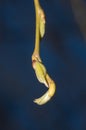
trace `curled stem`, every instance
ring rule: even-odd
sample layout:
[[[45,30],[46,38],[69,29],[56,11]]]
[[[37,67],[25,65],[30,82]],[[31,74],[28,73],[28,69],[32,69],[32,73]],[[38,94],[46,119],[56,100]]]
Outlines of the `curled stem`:
[[[48,90],[44,95],[39,98],[34,100],[34,102],[38,104],[38,105],[42,105],[48,102],[54,94],[56,89],[56,87],[55,83],[50,77],[48,74],[46,69],[42,62],[41,58],[40,57],[40,51],[39,53],[40,49],[40,39],[43,38],[43,37],[45,33],[45,21],[46,23],[45,18],[45,14],[42,8],[39,3],[39,0],[34,0],[35,9],[36,17],[36,29],[35,42],[35,46],[34,51],[32,55],[32,66],[35,72],[37,78],[39,82],[44,84],[48,89]]]

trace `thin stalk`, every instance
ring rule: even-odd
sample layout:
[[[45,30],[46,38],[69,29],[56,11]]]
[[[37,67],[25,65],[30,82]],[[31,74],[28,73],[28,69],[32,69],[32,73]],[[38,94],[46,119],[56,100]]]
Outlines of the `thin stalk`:
[[[36,17],[36,31],[35,35],[36,33],[35,38],[35,46],[33,55],[34,55],[39,58],[39,57],[40,53],[39,55],[40,51],[40,31],[39,33],[40,27],[40,17],[39,13],[40,9],[39,0],[34,0],[35,7]]]

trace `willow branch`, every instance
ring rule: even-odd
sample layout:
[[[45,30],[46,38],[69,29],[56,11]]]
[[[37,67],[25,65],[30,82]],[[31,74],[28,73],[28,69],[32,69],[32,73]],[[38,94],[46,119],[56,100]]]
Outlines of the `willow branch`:
[[[39,3],[39,0],[34,0],[35,9],[36,17],[36,29],[35,42],[35,46],[34,51],[32,55],[32,66],[35,72],[37,78],[39,82],[44,84],[48,89],[48,90],[44,95],[39,98],[38,98],[33,101],[39,105],[42,105],[48,102],[54,94],[56,89],[56,87],[55,83],[50,77],[47,72],[46,67],[44,66],[40,57],[40,39],[43,38],[43,37],[45,33],[45,14],[42,8]]]

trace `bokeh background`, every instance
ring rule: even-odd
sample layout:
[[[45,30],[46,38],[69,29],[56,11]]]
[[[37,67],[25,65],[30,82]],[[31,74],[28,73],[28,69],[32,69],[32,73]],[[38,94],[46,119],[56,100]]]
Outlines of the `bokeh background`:
[[[47,90],[44,85],[40,84],[37,80],[34,72],[32,68],[31,57],[34,48],[35,32],[35,13],[33,0],[0,0],[0,130],[86,130],[86,1],[84,0],[40,0],[41,4],[45,11],[47,23],[46,24],[46,34],[44,38],[41,43],[41,56],[46,67],[49,73],[56,83],[57,87],[56,93],[52,100],[45,105],[39,106],[33,103],[33,100],[38,97],[39,97]]]

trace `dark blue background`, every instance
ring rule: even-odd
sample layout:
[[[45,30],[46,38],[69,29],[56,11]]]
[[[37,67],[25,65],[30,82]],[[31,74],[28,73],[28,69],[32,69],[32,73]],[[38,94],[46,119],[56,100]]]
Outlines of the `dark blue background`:
[[[31,57],[34,48],[35,26],[35,16],[34,5],[33,0],[1,0],[0,3],[0,130],[61,130],[86,130],[86,43],[83,35],[75,19],[71,4],[69,0],[41,0],[41,3],[45,11],[47,20],[46,27],[46,34],[41,44],[41,56],[46,67],[49,73],[56,83],[57,87],[56,93],[53,99],[44,106],[39,106],[33,103],[34,99],[41,96],[46,90],[45,86],[39,83],[36,78],[35,74],[32,68]]]

